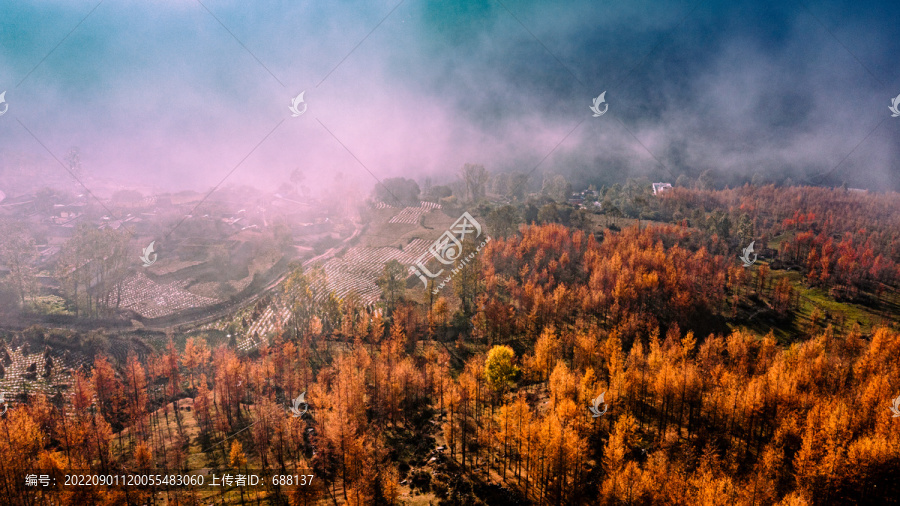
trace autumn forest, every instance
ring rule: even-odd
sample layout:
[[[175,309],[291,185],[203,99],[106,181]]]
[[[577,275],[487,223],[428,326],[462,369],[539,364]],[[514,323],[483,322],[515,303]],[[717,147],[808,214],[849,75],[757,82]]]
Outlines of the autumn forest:
[[[325,269],[293,265],[289,277],[246,311],[249,322],[277,303],[287,316],[254,338],[255,347],[241,347],[234,336],[247,334],[238,318],[222,327],[175,328],[150,340],[109,330],[46,325],[1,330],[0,365],[10,369],[23,346],[45,354],[32,373],[51,375],[65,349],[91,349],[89,358],[69,371],[70,382],[54,391],[30,391],[26,382],[6,394],[9,408],[0,421],[0,491],[6,504],[186,505],[195,504],[422,504],[651,505],[656,504],[749,505],[890,504],[900,497],[900,418],[892,417],[891,404],[900,393],[900,205],[899,195],[801,186],[748,185],[722,190],[678,186],[657,196],[633,183],[598,190],[596,212],[547,198],[520,198],[470,209],[492,238],[440,291],[423,285],[395,260],[385,265],[376,284],[382,292],[376,305],[367,305],[355,293],[340,297],[327,288]],[[203,475],[206,483],[64,486],[65,475]],[[209,486],[212,476],[260,475],[262,482]],[[25,487],[26,475],[50,476],[58,481],[48,487]],[[307,484],[273,482],[273,475],[312,476]],[[752,240],[759,259],[745,267],[739,257]],[[464,210],[444,201],[445,212],[454,218]]]

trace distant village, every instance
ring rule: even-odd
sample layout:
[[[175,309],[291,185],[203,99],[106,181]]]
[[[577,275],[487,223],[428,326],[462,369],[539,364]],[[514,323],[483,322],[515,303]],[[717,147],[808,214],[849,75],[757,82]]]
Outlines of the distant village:
[[[246,188],[224,188],[209,196],[191,191],[145,196],[135,190],[123,188],[102,199],[87,193],[70,193],[46,189],[14,196],[0,189],[0,219],[24,227],[34,242],[33,263],[30,267],[38,284],[37,293],[58,293],[60,286],[57,266],[67,242],[83,229],[120,231],[126,234],[130,245],[125,259],[131,273],[123,283],[125,295],[118,306],[146,317],[164,316],[182,309],[213,304],[241,291],[258,275],[279,261],[310,258],[352,233],[354,224],[335,217],[341,214],[310,197],[266,193]],[[142,267],[141,251],[155,241],[158,262]],[[217,253],[225,256],[226,275],[213,276],[214,271],[223,269],[208,262]],[[11,266],[0,264],[0,280],[9,275]],[[265,247],[272,250],[271,254],[261,251]]]

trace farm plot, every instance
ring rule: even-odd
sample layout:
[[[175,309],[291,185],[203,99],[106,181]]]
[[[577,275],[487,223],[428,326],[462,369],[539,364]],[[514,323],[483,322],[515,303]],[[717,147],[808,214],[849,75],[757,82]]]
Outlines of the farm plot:
[[[247,330],[246,335],[254,337],[265,336],[283,326],[290,316],[290,312],[287,308],[275,303],[266,307],[260,316],[254,320]]]
[[[237,340],[236,349],[243,352],[248,352],[258,347],[261,343],[261,337],[253,335],[249,333],[243,338]]]
[[[358,247],[350,248],[343,257],[329,259],[323,266],[325,274],[326,290],[319,290],[321,299],[333,290],[338,298],[343,298],[352,292],[356,292],[365,306],[373,310],[380,297],[381,290],[376,283],[386,263],[392,260],[396,260],[405,266],[412,265],[427,249],[432,243],[430,239],[414,239],[401,250],[393,247]],[[231,321],[240,322],[243,329],[237,340],[237,348],[242,351],[248,351],[258,346],[262,340],[285,325],[290,320],[290,311],[276,300],[253,316],[246,314],[236,317]],[[215,328],[224,329],[227,323],[221,323]]]
[[[180,280],[162,284],[156,282],[147,277],[144,273],[139,272],[124,282],[121,307],[128,310],[132,310],[145,317],[152,318],[167,316],[182,310],[212,305],[220,301],[219,300],[194,294],[184,288],[191,280]]]
[[[439,204],[428,202],[421,202],[419,207],[405,207],[397,214],[390,219],[388,223],[395,223],[418,224],[424,214],[433,210],[442,208]]]
[[[204,261],[191,261],[173,260],[163,260],[155,263],[147,269],[153,274],[160,275],[170,274],[180,270],[202,264]]]
[[[383,270],[385,264],[392,260],[396,260],[405,266],[411,266],[425,251],[433,242],[425,239],[414,239],[401,250],[393,247],[372,248],[368,247],[356,247],[349,249],[343,257],[330,259],[323,266],[329,291],[334,291],[338,298],[344,298],[353,290],[359,295],[362,302],[367,306],[372,306],[378,301],[381,291],[376,282]]]
[[[319,256],[303,263],[304,269],[312,268],[315,263],[321,265],[325,275],[325,290],[318,290],[318,299],[324,298],[333,291],[338,298],[343,299],[352,292],[357,293],[362,303],[370,310],[379,311],[374,307],[380,299],[381,291],[375,281],[381,276],[385,264],[393,259],[405,266],[411,266],[434,242],[430,239],[416,238],[401,248],[389,246],[380,247],[358,246],[348,249],[342,257],[331,257],[339,248],[334,248]],[[273,333],[284,327],[290,318],[290,310],[277,300],[256,305],[255,309],[247,308],[231,317],[204,325],[201,329],[214,329],[222,331],[229,327],[238,333],[235,337],[238,350],[247,351],[253,349]],[[418,212],[441,208],[436,204],[423,202]],[[393,207],[380,202],[376,207],[384,209]]]
[[[23,346],[10,350],[5,348],[0,350],[0,361],[3,367],[3,375],[0,381],[0,392],[7,402],[11,401],[14,395],[25,392],[30,393],[40,393],[49,396],[56,394],[59,390],[68,388],[72,382],[72,371],[76,370],[87,362],[86,357],[52,351],[48,353],[41,351],[33,353]]]

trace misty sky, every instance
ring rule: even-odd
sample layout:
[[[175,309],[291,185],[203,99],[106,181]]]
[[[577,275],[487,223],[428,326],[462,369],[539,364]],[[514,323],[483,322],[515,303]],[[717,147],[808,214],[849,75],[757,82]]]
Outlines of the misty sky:
[[[10,109],[0,119],[0,171],[27,170],[38,163],[69,178],[41,144],[62,160],[70,146],[79,146],[85,174],[150,184],[161,189],[210,189],[237,166],[227,181],[274,189],[299,167],[310,180],[332,181],[338,173],[363,186],[394,175],[447,181],[465,162],[482,163],[491,171],[530,171],[566,174],[574,183],[610,183],[641,175],[664,181],[714,168],[723,183],[737,183],[758,172],[778,182],[788,176],[798,181],[900,190],[900,118],[890,117],[891,99],[900,93],[900,24],[895,3],[847,1],[570,1],[461,1],[259,2],[211,0],[103,1],[43,0],[0,2],[0,85]],[[593,98],[605,90],[610,112],[595,119],[588,108]],[[294,119],[287,106],[304,90],[307,112]]]

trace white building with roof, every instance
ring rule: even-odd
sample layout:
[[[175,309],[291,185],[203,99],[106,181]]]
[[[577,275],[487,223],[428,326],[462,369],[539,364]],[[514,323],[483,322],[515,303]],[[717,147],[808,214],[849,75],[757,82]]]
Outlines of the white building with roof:
[[[667,190],[672,188],[672,185],[669,183],[657,182],[659,183],[652,183],[653,191],[653,195],[657,195]]]

